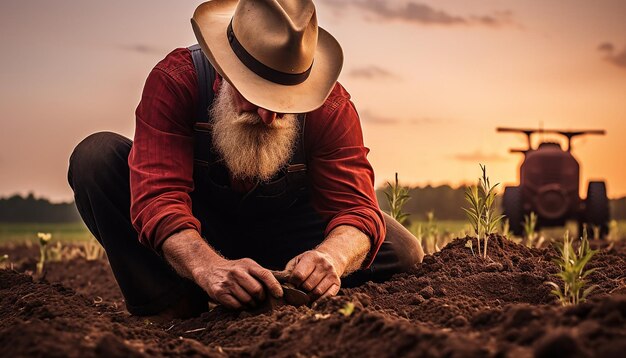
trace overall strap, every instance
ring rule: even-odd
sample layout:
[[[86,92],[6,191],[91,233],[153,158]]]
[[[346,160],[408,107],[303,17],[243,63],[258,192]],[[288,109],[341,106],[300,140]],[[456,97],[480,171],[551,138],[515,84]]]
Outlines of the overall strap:
[[[298,117],[300,125],[298,142],[287,169],[287,174],[290,185],[302,188],[306,187],[307,166],[304,138],[306,122],[306,114],[299,114]]]
[[[196,115],[194,129],[194,158],[199,161],[208,164],[210,161],[210,150],[211,136],[209,122],[208,109],[212,103],[214,98],[213,85],[215,78],[214,70],[198,44],[188,47],[191,53],[198,80],[198,105],[196,111]]]

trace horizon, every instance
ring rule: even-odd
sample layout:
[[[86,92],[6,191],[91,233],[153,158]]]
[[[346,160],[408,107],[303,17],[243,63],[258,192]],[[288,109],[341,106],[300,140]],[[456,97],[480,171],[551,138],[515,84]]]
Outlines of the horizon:
[[[588,180],[606,179],[609,198],[626,197],[626,169],[622,155],[626,150],[626,21],[626,2],[618,0],[559,0],[539,4],[530,0],[485,0],[474,3],[460,0],[367,0],[320,0],[316,2],[320,26],[329,31],[342,45],[346,62],[339,80],[351,95],[361,118],[365,142],[376,177],[375,188],[382,188],[398,171],[400,183],[407,186],[446,185],[453,187],[475,183],[480,173],[478,163],[486,164],[490,178],[504,186],[517,183],[521,156],[508,153],[509,149],[524,146],[523,135],[495,133],[498,126],[561,129],[606,129],[606,136],[590,136],[574,140],[573,153],[581,165],[581,194],[584,199]],[[74,0],[40,1],[35,4],[9,0],[0,4],[0,44],[5,49],[0,68],[0,198],[32,191],[57,203],[74,200],[66,179],[68,157],[76,144],[90,133],[107,130],[132,138],[134,130],[134,114],[147,73],[172,49],[196,43],[188,20],[200,1],[186,2],[148,1],[93,3]],[[533,141],[555,140],[563,145],[563,139],[549,135],[537,136]]]

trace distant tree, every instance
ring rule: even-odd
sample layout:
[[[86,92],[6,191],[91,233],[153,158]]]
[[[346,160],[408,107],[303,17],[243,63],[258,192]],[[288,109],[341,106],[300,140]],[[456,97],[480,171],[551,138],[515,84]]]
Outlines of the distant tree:
[[[21,222],[26,223],[33,222],[44,223],[53,222],[57,223],[68,222],[76,222],[81,220],[77,210],[73,202],[63,203],[51,203],[48,199],[40,198],[36,198],[32,192],[26,196],[14,195],[7,198],[0,198],[0,222]]]

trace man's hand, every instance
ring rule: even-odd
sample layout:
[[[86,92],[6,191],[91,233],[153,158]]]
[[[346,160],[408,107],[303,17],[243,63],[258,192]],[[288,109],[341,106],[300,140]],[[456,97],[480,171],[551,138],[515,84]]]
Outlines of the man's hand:
[[[189,229],[173,235],[166,240],[162,247],[164,256],[167,260],[181,276],[194,280],[202,289],[206,291],[213,300],[230,308],[237,309],[247,306],[255,306],[257,302],[263,301],[268,293],[276,297],[282,297],[282,288],[272,273],[251,259],[229,260],[222,257],[206,243],[197,231]]]
[[[291,272],[290,282],[296,286],[301,288],[305,291],[312,293],[315,299],[325,296],[333,296],[337,294],[341,285],[340,277],[342,272],[337,266],[330,255],[324,253],[316,250],[311,250],[298,255],[287,264],[286,270]]]
[[[370,248],[370,238],[359,230],[351,226],[343,225],[337,227],[331,231],[322,244],[313,250],[307,251],[297,256],[287,264],[286,270],[292,272],[290,282],[308,292],[312,293],[314,299],[327,296],[333,296],[337,294],[341,286],[340,278],[360,268]]]
[[[228,307],[235,309],[239,309],[245,307],[256,307],[257,303],[264,301],[266,296],[265,289],[266,287],[269,294],[277,298],[283,295],[282,287],[270,271],[262,267],[252,259],[229,260],[221,258],[209,264],[198,267],[191,271],[194,281],[208,293],[211,298],[220,303]]]

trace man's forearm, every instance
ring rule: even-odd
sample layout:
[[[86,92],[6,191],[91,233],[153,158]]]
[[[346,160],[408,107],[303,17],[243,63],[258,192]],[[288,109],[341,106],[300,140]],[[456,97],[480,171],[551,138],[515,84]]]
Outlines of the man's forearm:
[[[196,230],[192,229],[188,229],[179,232],[167,238],[163,244],[162,248],[165,259],[176,271],[181,276],[194,280],[198,274],[197,270],[205,269],[209,263],[225,259],[212,249]]]
[[[369,237],[357,228],[346,225],[341,225],[332,230],[328,235],[322,244],[315,249],[327,254],[333,258],[335,262],[336,268],[341,276],[345,276],[350,273],[359,269],[371,248],[371,242]]]

